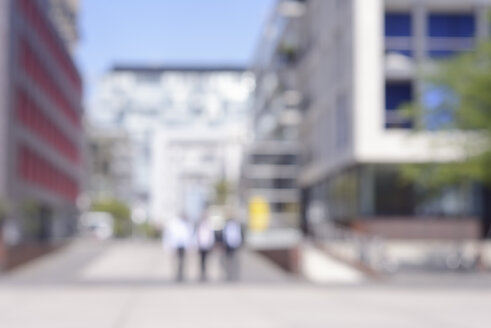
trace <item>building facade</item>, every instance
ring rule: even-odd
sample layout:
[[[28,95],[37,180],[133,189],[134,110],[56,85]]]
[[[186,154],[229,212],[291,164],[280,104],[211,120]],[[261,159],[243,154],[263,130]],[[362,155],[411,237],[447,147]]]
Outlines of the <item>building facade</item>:
[[[452,145],[463,136],[458,132],[435,132],[440,118],[426,119],[424,131],[414,132],[413,122],[402,114],[400,106],[409,101],[423,102],[428,106],[438,100],[438,90],[422,81],[417,71],[423,67],[429,67],[438,60],[473,49],[479,41],[488,38],[489,28],[488,13],[490,1],[422,0],[418,1],[388,0],[366,1],[362,0],[334,1],[313,0],[306,3],[306,10],[301,25],[302,41],[296,45],[302,59],[296,68],[302,95],[306,99],[300,134],[304,148],[299,182],[302,188],[303,209],[302,214],[304,225],[315,226],[320,212],[324,222],[332,222],[383,235],[423,237],[427,235],[463,237],[474,237],[479,234],[476,218],[480,215],[480,189],[472,184],[461,188],[448,188],[435,197],[429,197],[415,186],[401,183],[400,170],[403,164],[456,161],[462,158],[462,150]],[[437,223],[434,229],[425,229],[423,222]]]
[[[118,129],[114,130],[105,129],[99,130],[91,128],[88,132],[90,158],[88,170],[90,174],[89,182],[86,188],[90,199],[96,199],[115,198],[130,204],[133,198],[132,181],[132,154],[131,141],[128,134]]]
[[[148,217],[160,220],[179,214],[185,201],[182,194],[178,200],[173,198],[173,189],[179,189],[184,183],[180,176],[181,167],[176,163],[178,171],[169,170],[170,160],[179,154],[186,158],[196,151],[196,156],[201,156],[195,167],[196,172],[186,172],[187,177],[194,175],[199,176],[204,167],[213,166],[210,177],[227,179],[234,184],[238,170],[235,157],[226,155],[231,143],[240,149],[246,137],[246,124],[249,113],[250,95],[254,87],[254,80],[250,72],[241,67],[202,67],[196,66],[172,67],[118,66],[103,77],[90,110],[89,120],[91,125],[98,130],[117,129],[124,131],[130,138],[132,152],[131,157],[132,184],[133,200],[131,205],[145,208]],[[207,189],[213,185],[208,178]],[[203,167],[199,164],[202,159]]]
[[[21,1],[1,1],[0,6],[0,132],[0,197],[7,207],[2,226],[2,245],[11,248],[26,242],[53,241],[72,235],[76,226],[77,210],[76,203],[81,183],[82,167],[81,148],[83,141],[83,133],[81,125],[82,107],[81,103],[82,91],[82,84],[80,76],[63,41],[50,21],[45,1],[19,0]]]
[[[52,21],[58,30],[61,37],[72,53],[74,50],[80,38],[80,34],[78,24],[80,1],[78,0],[48,0],[49,9],[48,10]]]
[[[296,54],[291,47],[300,37],[298,25],[300,21],[297,16],[304,10],[304,3],[278,0],[265,26],[258,45],[253,67],[256,78],[256,88],[254,96],[254,111],[250,128],[254,133],[253,138],[248,146],[242,172],[242,195],[243,205],[249,212],[250,229],[249,238],[251,246],[260,249],[282,249],[287,251],[295,247],[299,241],[300,213],[300,192],[297,184],[299,155],[301,148],[299,141],[299,131],[301,98],[298,89],[295,67],[297,59]],[[254,212],[258,202],[266,204],[267,212],[262,218],[256,218]]]

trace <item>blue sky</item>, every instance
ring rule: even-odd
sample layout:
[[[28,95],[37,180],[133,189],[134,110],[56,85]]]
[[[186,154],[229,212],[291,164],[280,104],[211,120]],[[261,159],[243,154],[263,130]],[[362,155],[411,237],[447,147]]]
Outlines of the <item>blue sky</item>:
[[[89,93],[93,82],[115,63],[168,64],[240,64],[247,65],[252,59],[261,29],[268,15],[274,0],[82,0],[80,23],[81,33],[81,41],[77,54],[77,61],[86,81],[86,88]]]

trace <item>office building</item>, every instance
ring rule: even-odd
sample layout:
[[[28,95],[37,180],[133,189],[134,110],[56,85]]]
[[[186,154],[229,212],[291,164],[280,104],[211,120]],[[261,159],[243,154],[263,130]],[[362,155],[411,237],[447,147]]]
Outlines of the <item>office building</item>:
[[[7,248],[7,254],[27,245],[37,245],[36,242],[49,242],[59,240],[71,235],[76,227],[77,209],[76,203],[81,184],[82,166],[81,146],[83,142],[83,133],[81,124],[82,108],[81,102],[82,88],[81,78],[62,40],[50,20],[44,0],[0,1],[0,197],[7,206],[6,214],[3,219],[0,247]],[[30,253],[23,248],[22,254]]]
[[[452,144],[462,135],[458,132],[436,132],[437,117],[427,119],[424,131],[414,131],[414,121],[401,114],[400,106],[409,101],[432,102],[438,101],[438,88],[423,82],[418,73],[421,67],[427,68],[442,59],[473,49],[479,41],[488,38],[489,28],[488,15],[489,1],[427,0],[414,1],[392,0],[313,0],[305,2],[306,8],[300,24],[301,41],[294,45],[300,57],[296,70],[301,94],[304,99],[303,116],[300,132],[303,148],[299,183],[302,189],[303,223],[314,231],[319,222],[334,223],[369,233],[395,237],[475,237],[479,235],[480,195],[479,187],[472,184],[461,188],[448,188],[435,197],[425,197],[425,191],[401,182],[400,170],[403,164],[457,161],[462,159],[462,152]]]

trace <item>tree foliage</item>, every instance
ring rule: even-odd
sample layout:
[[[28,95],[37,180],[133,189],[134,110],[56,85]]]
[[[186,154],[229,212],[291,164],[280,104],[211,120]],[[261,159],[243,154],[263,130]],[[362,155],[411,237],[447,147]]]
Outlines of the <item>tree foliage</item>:
[[[9,208],[6,200],[0,198],[0,229],[7,216]]]
[[[131,215],[131,211],[129,207],[124,203],[118,200],[114,199],[104,199],[96,201],[92,204],[92,211],[103,212],[109,213],[113,216],[114,220],[114,235],[117,237],[126,237],[130,235],[132,228]]]
[[[413,181],[417,181],[427,186],[436,188],[441,186],[458,184],[472,180],[491,186],[491,43],[487,42],[478,46],[475,51],[463,54],[438,63],[426,70],[424,77],[425,86],[437,86],[440,90],[438,103],[429,104],[424,101],[405,106],[405,110],[413,119],[417,130],[429,130],[433,132],[450,132],[456,134],[460,133],[461,137],[459,142],[452,140],[464,156],[458,161],[443,163],[430,163],[422,165],[409,165],[402,170],[406,178]]]
[[[223,179],[223,180],[218,181],[215,185],[215,203],[218,205],[225,205],[227,202],[229,196],[232,192],[232,188],[229,182],[228,181]]]

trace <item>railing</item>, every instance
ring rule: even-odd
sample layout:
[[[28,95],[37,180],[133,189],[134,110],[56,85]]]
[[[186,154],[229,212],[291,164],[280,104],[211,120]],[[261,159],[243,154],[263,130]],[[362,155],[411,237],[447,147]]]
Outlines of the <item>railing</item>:
[[[327,250],[332,255],[346,262],[364,267],[373,272],[384,274],[390,274],[402,271],[407,272],[427,272],[487,270],[491,269],[491,242],[486,242],[474,239],[456,240],[390,240],[377,236],[340,228],[329,224],[324,224],[316,227],[313,238],[316,242]]]
[[[314,240],[319,244],[323,246],[334,256],[349,263],[365,267],[367,269],[380,273],[391,273],[397,271],[397,263],[389,259],[385,251],[385,240],[382,238],[368,235],[350,230],[337,227],[331,224],[323,224],[316,228],[314,235]]]

